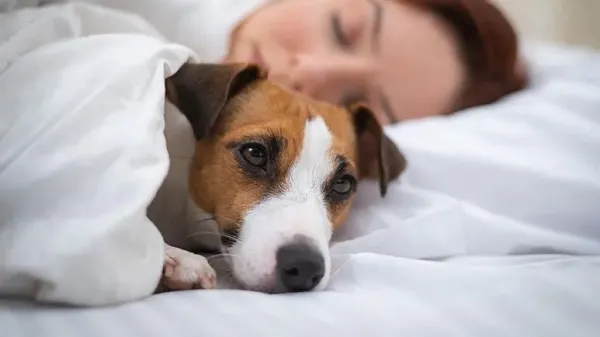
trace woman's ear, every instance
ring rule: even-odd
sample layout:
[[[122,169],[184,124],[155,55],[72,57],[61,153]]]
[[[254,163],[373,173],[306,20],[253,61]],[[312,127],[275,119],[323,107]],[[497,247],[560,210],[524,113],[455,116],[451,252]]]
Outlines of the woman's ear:
[[[359,172],[360,178],[375,179],[379,179],[379,184],[381,196],[385,196],[389,182],[399,177],[406,167],[406,162],[405,158],[393,142],[393,141],[386,136],[381,125],[376,118],[371,110],[360,104],[355,104],[349,110],[353,117],[353,121],[355,129],[357,142]]]
[[[266,72],[257,66],[245,64],[227,64],[185,63],[174,75],[166,79],[165,83],[167,99],[176,106],[186,116],[192,127],[196,139],[201,139],[209,136],[219,116],[228,102],[234,97],[256,81],[266,78]]]

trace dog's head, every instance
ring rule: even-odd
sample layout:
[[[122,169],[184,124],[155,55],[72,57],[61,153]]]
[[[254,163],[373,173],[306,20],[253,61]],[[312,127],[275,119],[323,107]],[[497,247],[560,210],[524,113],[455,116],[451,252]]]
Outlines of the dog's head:
[[[398,177],[405,167],[404,158],[393,143],[384,134],[380,125],[368,109],[360,105],[345,109],[293,94],[267,81],[264,72],[256,66],[236,64],[225,65],[188,63],[166,81],[167,97],[190,121],[196,140],[196,148],[189,179],[191,199],[204,211],[213,214],[223,237],[223,243],[231,257],[231,265],[234,276],[241,285],[248,289],[271,292],[303,291],[324,288],[329,277],[330,267],[328,244],[334,229],[341,224],[349,210],[359,178],[378,178],[382,197],[386,192],[388,182]]]

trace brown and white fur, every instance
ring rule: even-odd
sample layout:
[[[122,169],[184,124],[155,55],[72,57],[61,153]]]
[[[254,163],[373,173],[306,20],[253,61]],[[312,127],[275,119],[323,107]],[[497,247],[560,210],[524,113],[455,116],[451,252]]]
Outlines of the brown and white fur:
[[[405,160],[394,144],[385,136],[380,125],[367,108],[359,105],[346,109],[294,94],[268,81],[263,71],[256,66],[236,64],[224,65],[187,63],[173,76],[166,80],[167,100],[174,105],[166,112],[166,139],[172,161],[169,174],[148,212],[149,216],[162,232],[167,244],[167,253],[162,287],[169,289],[214,288],[214,271],[203,257],[187,252],[209,247],[218,248],[227,253],[230,268],[235,280],[245,289],[267,292],[321,290],[327,285],[331,268],[328,246],[333,231],[342,224],[349,210],[358,180],[364,178],[379,178],[381,195],[385,195],[388,182],[398,177],[405,167]],[[206,234],[212,230],[223,239],[221,243],[208,240]],[[164,212],[165,203],[178,209],[175,218]],[[187,156],[190,161],[178,159]]]

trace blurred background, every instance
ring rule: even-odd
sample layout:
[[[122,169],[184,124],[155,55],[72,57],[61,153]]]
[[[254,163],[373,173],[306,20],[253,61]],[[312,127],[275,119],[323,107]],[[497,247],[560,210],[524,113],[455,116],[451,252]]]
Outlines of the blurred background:
[[[515,26],[524,40],[548,41],[592,47],[600,50],[600,0],[491,0],[503,9]]]

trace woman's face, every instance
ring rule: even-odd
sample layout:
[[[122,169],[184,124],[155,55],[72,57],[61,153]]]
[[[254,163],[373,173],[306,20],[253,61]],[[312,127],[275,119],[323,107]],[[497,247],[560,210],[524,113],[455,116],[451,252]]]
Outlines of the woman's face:
[[[282,85],[316,98],[340,104],[346,104],[359,100],[366,101],[384,123],[450,112],[462,86],[464,74],[457,45],[449,28],[434,14],[401,1],[383,0],[280,0],[268,4],[243,21],[233,33],[227,61],[259,63],[268,69],[270,79]]]

